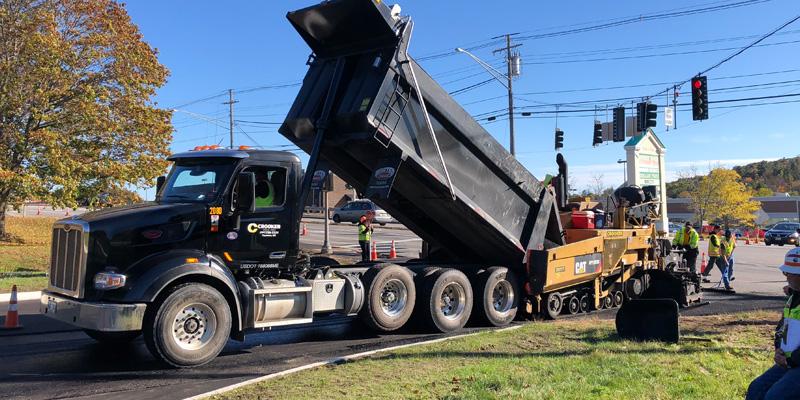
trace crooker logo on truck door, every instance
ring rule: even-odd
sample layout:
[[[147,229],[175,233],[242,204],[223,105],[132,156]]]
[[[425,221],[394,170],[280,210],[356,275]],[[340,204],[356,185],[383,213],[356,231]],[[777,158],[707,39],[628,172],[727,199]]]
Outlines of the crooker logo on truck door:
[[[258,233],[262,237],[276,237],[281,229],[281,224],[262,224],[250,223],[247,227],[248,232],[255,234]]]

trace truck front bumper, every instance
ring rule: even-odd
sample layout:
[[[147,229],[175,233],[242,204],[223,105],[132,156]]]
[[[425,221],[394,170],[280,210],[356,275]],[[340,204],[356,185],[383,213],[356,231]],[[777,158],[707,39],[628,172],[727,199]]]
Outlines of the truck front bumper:
[[[146,303],[122,304],[116,304],[84,302],[44,291],[41,298],[40,307],[41,314],[65,323],[82,328],[108,332],[141,330],[146,307]]]

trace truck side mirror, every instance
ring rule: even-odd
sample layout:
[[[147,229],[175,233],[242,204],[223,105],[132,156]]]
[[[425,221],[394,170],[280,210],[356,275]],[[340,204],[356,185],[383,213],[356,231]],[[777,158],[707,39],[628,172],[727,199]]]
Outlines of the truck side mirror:
[[[156,195],[158,195],[158,194],[164,185],[166,177],[162,175],[157,178],[156,187]]]
[[[255,178],[254,173],[249,172],[238,173],[238,179],[232,206],[235,210],[244,213],[253,213],[255,209]]]

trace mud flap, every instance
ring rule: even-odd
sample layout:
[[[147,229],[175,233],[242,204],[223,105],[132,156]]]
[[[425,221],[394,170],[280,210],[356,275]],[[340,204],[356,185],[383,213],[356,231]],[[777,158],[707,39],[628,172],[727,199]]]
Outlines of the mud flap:
[[[624,303],[619,310],[616,316],[616,327],[618,335],[623,339],[640,340],[655,340],[674,343],[679,341],[680,336],[678,304],[672,299],[646,299],[644,300],[635,300]]]

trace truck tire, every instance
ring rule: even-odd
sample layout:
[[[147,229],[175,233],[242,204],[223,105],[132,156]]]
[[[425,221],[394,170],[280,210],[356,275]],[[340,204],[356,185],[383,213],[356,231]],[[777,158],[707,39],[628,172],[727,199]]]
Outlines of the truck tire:
[[[476,299],[472,313],[478,321],[495,326],[503,326],[511,323],[517,314],[519,299],[518,289],[519,284],[515,274],[504,267],[492,267],[480,273],[475,277],[476,286],[475,291]]]
[[[591,310],[590,301],[590,297],[588,294],[584,294],[579,298],[580,310],[582,312],[588,312]]]
[[[624,295],[622,291],[615,291],[613,294],[613,307],[619,307],[623,304],[624,300]]]
[[[150,351],[157,359],[175,367],[191,367],[205,364],[217,356],[225,346],[231,330],[231,314],[228,304],[222,294],[208,285],[197,283],[187,283],[172,288],[164,299],[152,307],[148,307],[148,314],[145,319],[144,332],[145,343]]]
[[[546,295],[545,310],[545,316],[551,319],[555,319],[561,313],[563,305],[563,299],[559,292],[552,292]]]
[[[453,269],[441,269],[429,277],[425,282],[421,298],[425,305],[421,309],[421,315],[428,327],[443,332],[451,332],[463,328],[469,319],[473,306],[473,297],[472,288],[469,280],[463,272]]]
[[[413,313],[416,297],[416,291],[413,278],[409,270],[398,265],[390,264],[379,264],[367,270],[362,279],[366,292],[363,306],[358,315],[364,323],[371,328],[378,331],[388,332],[398,329],[404,325]]]
[[[128,343],[139,337],[142,333],[141,330],[135,331],[107,332],[89,329],[84,329],[84,332],[93,339],[103,344],[121,344]]]
[[[568,306],[568,310],[570,314],[574,315],[581,311],[581,309],[580,300],[575,296],[570,296],[568,302],[567,301]]]

